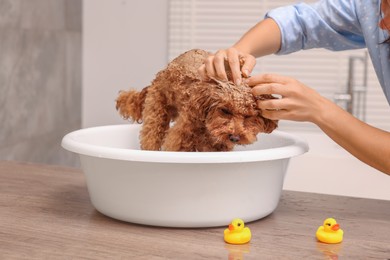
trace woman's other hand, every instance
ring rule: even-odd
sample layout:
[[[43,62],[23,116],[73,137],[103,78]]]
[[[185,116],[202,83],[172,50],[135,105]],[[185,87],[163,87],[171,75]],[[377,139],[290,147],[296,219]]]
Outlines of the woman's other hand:
[[[307,121],[319,124],[325,107],[330,101],[321,96],[319,93],[293,78],[274,74],[263,74],[253,76],[245,80],[248,85],[252,87],[252,92],[254,96],[259,96],[265,94],[270,94],[277,95],[278,99],[261,100],[260,98],[257,102],[258,106],[262,111],[263,116],[273,120],[277,120],[281,119],[297,121]]]
[[[337,143],[363,162],[381,171],[390,175],[390,133],[386,131],[371,126],[355,117],[318,93],[295,79],[278,75],[270,74],[252,76],[246,80],[248,85],[253,86],[252,93],[256,96],[267,94],[279,95],[280,99],[260,100],[257,101],[258,106],[262,111],[262,115],[267,118],[274,120],[283,119],[297,121],[306,121],[311,122],[317,125],[330,137]]]

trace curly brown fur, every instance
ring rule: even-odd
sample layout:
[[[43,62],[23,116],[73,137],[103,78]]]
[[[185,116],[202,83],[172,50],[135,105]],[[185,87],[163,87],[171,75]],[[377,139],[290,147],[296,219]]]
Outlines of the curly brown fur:
[[[168,64],[167,68],[159,72],[151,85],[139,92],[132,90],[127,92],[121,91],[117,101],[116,108],[125,119],[129,118],[138,122],[144,122],[140,133],[141,149],[146,150],[187,151],[231,151],[235,145],[245,145],[253,143],[256,139],[258,133],[271,133],[277,126],[277,121],[267,119],[262,116],[249,87],[244,85],[237,86],[230,82],[221,82],[216,80],[202,81],[197,72],[198,68],[209,54],[205,51],[196,49],[184,53]]]
[[[122,116],[125,119],[129,119],[129,118],[139,123],[143,122],[142,121],[142,112],[144,108],[145,99],[147,94],[147,89],[150,87],[145,87],[140,92],[134,91],[136,90],[131,90],[127,92],[123,91],[120,91],[119,96],[116,101],[116,108]]]

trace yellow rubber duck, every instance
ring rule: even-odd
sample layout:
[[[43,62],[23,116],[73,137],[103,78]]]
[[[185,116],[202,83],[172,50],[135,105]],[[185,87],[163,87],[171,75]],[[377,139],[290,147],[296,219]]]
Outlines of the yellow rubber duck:
[[[342,228],[341,230],[339,225],[334,218],[328,218],[324,221],[323,226],[318,227],[316,234],[317,239],[321,242],[331,244],[339,243],[342,241],[343,237],[343,232]]]
[[[251,238],[251,232],[249,228],[245,226],[244,221],[238,218],[236,218],[230,223],[228,228],[224,230],[224,241],[230,244],[244,244],[249,242]]]

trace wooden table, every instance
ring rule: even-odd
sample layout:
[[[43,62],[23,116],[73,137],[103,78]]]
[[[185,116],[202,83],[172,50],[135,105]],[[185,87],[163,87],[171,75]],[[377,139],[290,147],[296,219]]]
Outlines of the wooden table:
[[[338,259],[390,259],[390,201],[385,201],[285,191],[275,212],[266,218],[247,224],[253,233],[251,243],[244,245],[227,245],[223,240],[223,231],[226,227],[198,229],[179,229],[144,226],[119,221],[105,216],[96,211],[90,202],[84,176],[80,170],[76,169],[52,166],[0,161],[0,259],[228,259]],[[344,231],[344,241],[340,244],[325,244],[315,241],[315,230],[328,217],[335,217]],[[367,184],[367,188],[375,189]]]

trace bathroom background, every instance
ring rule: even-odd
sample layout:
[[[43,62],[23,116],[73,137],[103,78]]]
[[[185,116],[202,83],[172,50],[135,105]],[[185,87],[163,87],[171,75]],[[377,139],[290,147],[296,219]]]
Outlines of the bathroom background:
[[[0,159],[64,165],[79,168],[78,158],[60,147],[62,136],[73,130],[92,126],[128,123],[121,119],[115,109],[115,100],[120,89],[141,88],[149,84],[157,72],[179,53],[192,48],[201,48],[211,51],[230,46],[246,31],[265,15],[267,10],[280,6],[301,1],[287,0],[148,0],[0,0]],[[285,56],[272,56],[260,59],[254,73],[271,72],[294,76],[336,102],[345,109],[350,108],[355,115],[375,126],[390,131],[390,109],[385,99],[369,60],[365,66],[365,50],[358,50],[333,53],[318,49]],[[344,151],[318,130],[314,125],[307,123],[282,122],[279,129],[297,134],[308,140],[311,150],[305,155],[292,160],[285,181],[285,189],[365,197],[390,199],[390,178],[362,163]],[[331,179],[339,180],[331,185],[323,185]],[[351,93],[355,98],[353,103],[347,103]]]
[[[36,162],[41,163],[72,165],[78,165],[77,158],[61,149],[59,144],[63,135],[70,131],[81,127],[81,103],[82,53],[81,49],[82,13],[82,2],[78,0],[0,0],[0,159]]]

